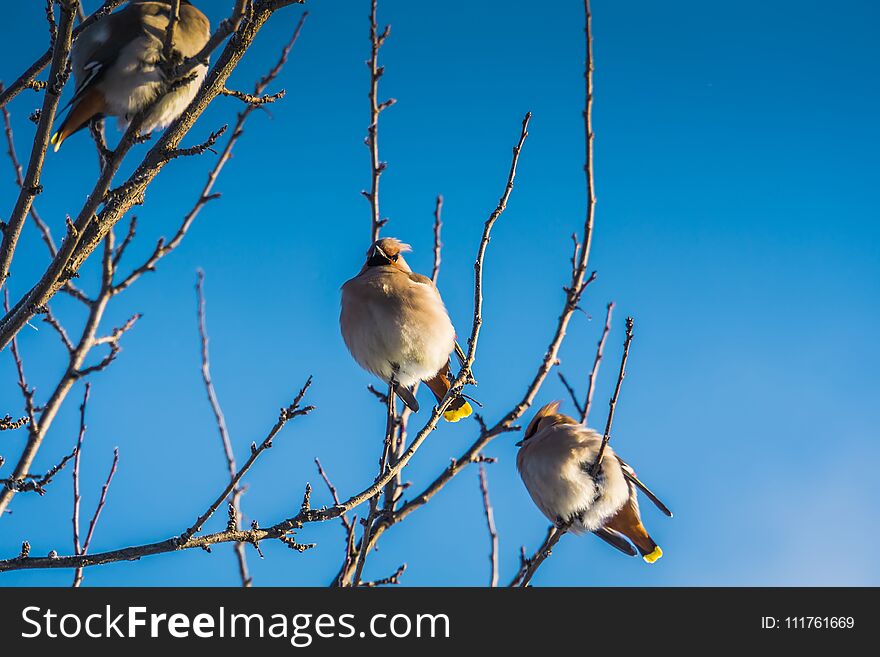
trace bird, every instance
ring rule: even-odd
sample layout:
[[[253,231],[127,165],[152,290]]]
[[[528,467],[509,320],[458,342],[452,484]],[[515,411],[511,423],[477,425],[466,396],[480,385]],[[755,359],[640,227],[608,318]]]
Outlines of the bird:
[[[67,105],[71,109],[49,141],[56,152],[67,138],[87,125],[91,120],[108,116],[118,116],[119,129],[124,130],[135,115],[149,106],[165,91],[165,80],[163,48],[171,10],[170,0],[132,0],[126,7],[101,19],[82,32],[74,43],[71,52],[71,64],[76,86],[73,98]],[[142,134],[165,128],[183,112],[195,96],[207,72],[207,64],[200,62],[191,71],[192,78],[164,94],[145,118],[140,130]],[[197,55],[210,39],[210,22],[204,14],[187,0],[181,0],[178,20],[173,33],[172,56],[187,58]]]
[[[527,427],[522,440],[518,442],[517,467],[531,498],[542,513],[558,526],[565,526],[574,534],[592,532],[625,554],[635,557],[637,549],[647,563],[653,563],[663,556],[662,550],[651,537],[642,523],[636,491],[640,490],[666,515],[672,518],[672,513],[637,477],[635,471],[607,445],[595,478],[591,472],[604,437],[573,418],[558,412],[560,402],[551,402],[540,409]]]
[[[451,386],[450,353],[455,351],[460,361],[464,360],[463,352],[456,342],[455,331],[436,285],[430,278],[412,271],[402,254],[412,248],[394,237],[378,239],[369,248],[365,262],[358,275],[344,283],[342,287],[340,321],[341,332],[348,350],[359,365],[393,387],[396,393],[414,413],[420,409],[410,387],[422,380],[440,403]],[[444,420],[455,422],[472,414],[472,408],[464,398],[459,396],[453,400],[444,414]]]

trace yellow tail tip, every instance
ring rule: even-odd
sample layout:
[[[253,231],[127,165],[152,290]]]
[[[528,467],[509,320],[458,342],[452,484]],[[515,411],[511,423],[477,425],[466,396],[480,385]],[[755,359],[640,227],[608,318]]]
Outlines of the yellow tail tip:
[[[59,149],[63,140],[61,138],[60,132],[56,132],[51,136],[49,144],[54,145],[53,152],[58,152]]]
[[[656,546],[652,552],[648,554],[643,556],[644,561],[648,563],[653,563],[662,557],[663,553],[660,547]]]
[[[469,403],[465,402],[459,408],[445,411],[444,414],[444,419],[449,422],[456,422],[471,415],[473,410]]]

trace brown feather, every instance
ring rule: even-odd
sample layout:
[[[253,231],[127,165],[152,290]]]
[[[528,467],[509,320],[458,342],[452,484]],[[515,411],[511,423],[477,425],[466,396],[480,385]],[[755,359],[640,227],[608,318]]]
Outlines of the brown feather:
[[[424,382],[433,393],[438,403],[442,400],[451,386],[449,379],[450,371],[449,363],[447,363],[434,377]],[[466,406],[468,402],[462,397],[453,399],[446,412],[447,414],[451,413],[453,414]],[[469,407],[461,417],[471,414]]]
[[[651,554],[658,546],[650,536],[643,525],[637,508],[633,500],[636,491],[632,490],[630,499],[604,526],[625,536],[635,545],[643,556]]]
[[[441,371],[436,374],[432,379],[424,381],[425,383],[433,393],[438,402],[441,401],[450,387],[450,384],[447,375],[450,372],[448,362]]]
[[[106,102],[102,93],[93,87],[85,92],[72,108],[58,130],[52,137],[50,142],[54,147],[55,152],[59,149],[61,145],[68,137],[87,125],[89,121],[104,114],[107,110]]]

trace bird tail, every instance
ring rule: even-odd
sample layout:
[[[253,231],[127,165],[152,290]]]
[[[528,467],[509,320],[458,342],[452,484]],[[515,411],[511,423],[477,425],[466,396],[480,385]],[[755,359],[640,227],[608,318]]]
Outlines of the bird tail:
[[[446,394],[450,387],[450,383],[447,375],[449,374],[449,363],[431,379],[425,381],[425,383],[433,393],[439,403]],[[444,413],[444,419],[449,422],[457,422],[462,419],[471,415],[473,410],[469,403],[462,397],[455,398]]]
[[[90,89],[74,104],[59,128],[51,137],[50,143],[57,153],[62,143],[70,136],[86,126],[94,118],[103,116],[107,109],[106,102],[102,93],[95,89]]]
[[[634,500],[635,491],[632,491],[630,499],[604,526],[624,536],[632,542],[647,563],[653,563],[662,557],[663,553],[661,549],[648,533],[641,521],[637,505]]]

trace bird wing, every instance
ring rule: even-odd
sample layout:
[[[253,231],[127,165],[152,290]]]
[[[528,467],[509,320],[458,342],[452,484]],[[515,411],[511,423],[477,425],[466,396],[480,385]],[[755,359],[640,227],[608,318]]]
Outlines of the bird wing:
[[[639,480],[631,466],[618,457],[624,475],[626,479],[640,489],[657,507],[662,512],[669,517],[673,516],[672,512],[658,498],[643,482]]]
[[[597,536],[610,545],[629,556],[637,556],[637,550],[623,535],[616,531],[608,528],[600,528],[592,532]]]
[[[404,272],[413,283],[422,284],[434,287],[432,279],[424,275],[413,272]]]
[[[413,272],[405,272],[411,282],[418,284],[427,285],[432,287],[436,287],[432,279],[424,275]],[[461,366],[463,366],[466,360],[466,353],[456,340],[454,347],[455,354]]]
[[[65,108],[84,96],[87,91],[101,80],[116,62],[123,47],[138,38],[147,34],[143,19],[143,7],[139,5],[128,5],[123,9],[107,16],[83,32],[75,42],[73,55],[82,78],[78,83],[73,96]]]
[[[460,366],[464,366],[466,359],[466,354],[463,349],[460,345],[456,339],[454,346],[454,350]]]
[[[394,391],[397,395],[412,412],[419,412],[419,404],[411,391],[405,386],[399,384],[395,386]]]

